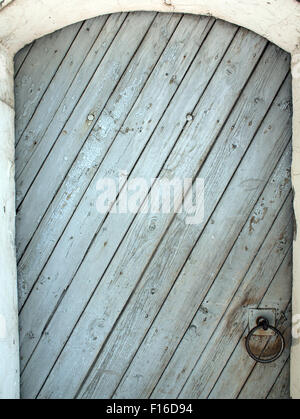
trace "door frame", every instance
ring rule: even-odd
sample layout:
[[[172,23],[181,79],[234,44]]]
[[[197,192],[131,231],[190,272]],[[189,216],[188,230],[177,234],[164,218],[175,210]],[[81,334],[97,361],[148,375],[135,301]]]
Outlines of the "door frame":
[[[14,56],[23,47],[38,38],[74,23],[101,15],[119,12],[146,11],[188,13],[212,16],[246,28],[262,36],[291,54],[292,87],[293,97],[293,140],[292,181],[294,192],[295,233],[293,247],[293,313],[294,331],[300,330],[300,255],[300,238],[297,234],[297,225],[300,221],[300,0],[233,0],[227,1],[213,0],[48,0],[0,0],[0,241],[2,245],[0,256],[0,347],[1,354],[0,367],[0,398],[19,398],[19,356],[18,323],[17,279],[15,248],[15,191],[14,168]],[[300,399],[300,340],[295,333],[291,350],[291,397]]]

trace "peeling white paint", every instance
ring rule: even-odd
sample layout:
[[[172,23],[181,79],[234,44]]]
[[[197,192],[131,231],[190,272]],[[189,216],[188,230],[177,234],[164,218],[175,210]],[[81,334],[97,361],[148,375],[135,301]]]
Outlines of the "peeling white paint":
[[[6,320],[4,316],[5,315],[0,314],[0,340],[5,340],[7,337],[7,331]]]

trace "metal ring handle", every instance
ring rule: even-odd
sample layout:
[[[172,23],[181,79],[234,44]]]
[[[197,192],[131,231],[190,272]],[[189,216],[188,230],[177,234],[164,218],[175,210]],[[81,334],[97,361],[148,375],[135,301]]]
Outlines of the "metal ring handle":
[[[249,355],[249,356],[257,362],[262,363],[269,363],[274,361],[278,359],[282,354],[285,348],[285,341],[283,336],[279,330],[272,326],[270,326],[268,320],[264,318],[260,318],[259,324],[250,331],[246,339],[246,348]],[[281,341],[281,345],[280,349],[277,354],[276,354],[272,357],[266,359],[262,359],[258,357],[251,351],[250,344],[250,340],[253,335],[257,330],[262,328],[265,330],[271,329],[280,339]]]

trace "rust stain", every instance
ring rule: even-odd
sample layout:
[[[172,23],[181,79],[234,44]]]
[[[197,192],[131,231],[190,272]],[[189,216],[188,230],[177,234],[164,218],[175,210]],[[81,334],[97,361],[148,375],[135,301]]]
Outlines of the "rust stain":
[[[254,336],[251,340],[251,349],[254,354],[258,357],[264,358],[268,358],[273,356],[277,353],[278,353],[281,347],[281,341],[278,337],[276,338],[272,337],[272,338],[264,336]]]
[[[250,220],[249,230],[249,234],[251,234],[254,230],[254,225],[257,224],[264,219],[268,211],[268,207],[264,207],[263,209],[263,213],[261,217],[259,218],[255,218],[257,217],[253,215]]]

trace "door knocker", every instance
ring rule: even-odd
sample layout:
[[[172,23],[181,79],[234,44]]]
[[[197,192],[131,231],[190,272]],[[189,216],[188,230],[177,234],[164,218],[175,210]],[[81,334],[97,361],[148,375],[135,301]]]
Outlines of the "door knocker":
[[[269,322],[265,317],[260,317],[257,321],[257,326],[252,329],[249,333],[246,339],[246,348],[249,356],[257,362],[262,363],[268,363],[273,362],[279,358],[282,354],[285,348],[285,341],[283,336],[281,332],[277,329],[269,324]],[[269,329],[273,331],[275,336],[279,337],[280,343],[279,348],[277,352],[273,355],[268,358],[262,358],[263,353],[268,345],[268,341],[265,346],[261,351],[260,355],[258,356],[254,354],[251,348],[250,341],[255,332],[260,329],[267,330]]]

